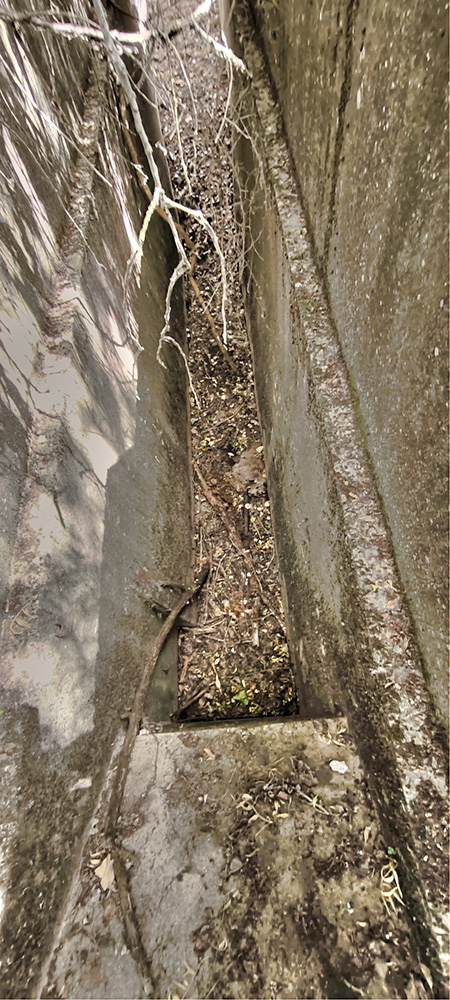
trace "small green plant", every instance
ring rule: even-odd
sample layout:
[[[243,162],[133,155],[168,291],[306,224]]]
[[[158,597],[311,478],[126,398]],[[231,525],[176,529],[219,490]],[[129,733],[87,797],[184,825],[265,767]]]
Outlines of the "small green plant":
[[[241,680],[241,687],[236,690],[235,691],[231,698],[231,702],[237,702],[247,706],[249,705],[249,697],[245,688],[245,686]]]

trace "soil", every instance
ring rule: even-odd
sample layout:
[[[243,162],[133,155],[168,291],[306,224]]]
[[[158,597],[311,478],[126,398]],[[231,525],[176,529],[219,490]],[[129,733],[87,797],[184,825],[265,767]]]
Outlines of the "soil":
[[[197,564],[209,559],[212,573],[200,599],[197,627],[180,635],[179,717],[187,720],[257,716],[284,716],[297,713],[298,705],[289,657],[266,478],[241,290],[243,271],[243,234],[236,220],[236,193],[233,186],[233,147],[237,134],[227,102],[230,84],[228,63],[216,56],[211,45],[193,30],[183,31],[170,46],[161,45],[154,55],[162,127],[176,200],[201,210],[216,232],[225,258],[228,281],[226,312],[231,366],[216,344],[208,317],[189,281],[185,278],[190,377],[192,381],[191,406],[192,448],[195,473],[194,490],[195,541]],[[179,219],[197,248],[194,277],[218,334],[222,336],[220,260],[205,229],[186,215]],[[192,3],[167,4],[165,26],[191,12]],[[206,31],[220,38],[220,28],[214,15],[201,22]]]

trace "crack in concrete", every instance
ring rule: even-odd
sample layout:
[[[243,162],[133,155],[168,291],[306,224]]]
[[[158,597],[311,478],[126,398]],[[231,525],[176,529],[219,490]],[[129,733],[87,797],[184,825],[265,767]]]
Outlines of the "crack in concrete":
[[[349,0],[346,10],[346,27],[344,73],[342,83],[338,111],[338,125],[335,138],[333,164],[331,174],[331,183],[327,225],[325,230],[324,247],[321,263],[324,279],[328,289],[327,274],[329,259],[329,248],[334,224],[339,166],[343,142],[346,111],[351,94],[353,61],[354,35],[354,28],[360,0]]]

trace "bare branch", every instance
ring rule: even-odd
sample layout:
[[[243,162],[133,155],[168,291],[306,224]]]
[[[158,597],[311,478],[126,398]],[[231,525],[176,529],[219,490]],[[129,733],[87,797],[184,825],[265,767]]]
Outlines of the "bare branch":
[[[16,25],[21,24],[29,24],[68,37],[84,38],[97,41],[104,41],[104,33],[88,19],[86,24],[79,24],[72,22],[63,22],[55,20],[48,20],[58,16],[58,12],[50,9],[46,11],[17,11],[7,8],[0,11],[0,20]],[[141,47],[150,39],[159,39],[166,42],[188,27],[198,27],[199,20],[210,12],[213,0],[203,0],[189,17],[172,23],[165,32],[160,32],[153,28],[143,28],[138,32],[122,32],[115,29],[110,29],[110,37],[124,49],[131,50]]]
[[[165,197],[157,165],[153,154],[153,150],[146,133],[143,123],[130,77],[110,31],[103,5],[100,0],[93,0],[93,5],[95,9],[103,36],[104,43],[119,81],[125,93],[131,109],[135,127],[143,146],[146,157],[150,167],[154,184],[154,196],[157,201]]]
[[[191,266],[181,242],[177,224],[172,215],[172,211],[181,212],[195,218],[208,233],[220,260],[222,283],[222,306],[223,342],[227,345],[227,328],[226,313],[227,287],[225,259],[216,234],[213,228],[199,209],[192,209],[173,200],[164,191],[151,144],[145,131],[132,82],[110,31],[101,0],[92,0],[96,12],[106,48],[119,81],[128,101],[136,130],[142,144],[152,176],[154,187],[152,197],[153,210],[162,210],[170,227],[179,256],[179,263],[175,268],[170,279],[166,297],[165,322],[160,338],[157,354],[158,361],[163,364],[161,357],[161,347],[163,342],[170,342],[167,333],[170,323],[172,294],[176,283],[182,275],[190,271]],[[183,355],[188,374],[191,382],[187,361],[179,344],[178,348]],[[206,9],[206,4],[199,5],[203,13]]]
[[[192,90],[190,79],[181,56],[175,44],[169,41],[171,51],[174,53],[179,63],[182,74],[188,88],[190,97],[194,122],[194,159],[192,173],[194,179],[196,175],[196,170],[197,152],[196,145],[198,133],[198,120],[196,104]],[[178,118],[177,119],[177,129],[180,154],[184,162],[181,144],[181,136],[179,135]],[[189,193],[192,193],[190,179],[186,177]]]
[[[140,247],[136,249],[129,259],[127,266],[124,285],[124,306],[128,316],[131,316],[129,296],[129,284],[133,268],[137,269],[137,280],[139,280],[143,244],[150,219],[154,210],[167,222],[166,214],[159,206],[155,206],[152,193],[141,165],[139,164],[136,150],[131,136],[126,113],[126,103],[122,93],[120,100],[120,109],[125,138],[131,157],[132,162],[136,170],[140,187],[149,200],[149,204],[139,238]],[[217,331],[213,316],[204,300],[197,283],[194,278],[194,271],[196,256],[196,250],[195,245],[186,231],[177,221],[176,224],[177,231],[190,251],[190,269],[188,273],[189,281],[201,307],[205,314],[215,341],[224,358],[233,371],[237,370],[235,363],[223,343]],[[137,342],[137,338],[133,336],[133,342]],[[150,206],[154,206],[150,214]],[[198,397],[194,394],[196,401]]]
[[[200,36],[211,44],[218,55],[226,61],[230,65],[237,69],[246,76],[251,77],[251,74],[244,62],[238,57],[234,53],[225,42],[225,44],[219,42],[212,36],[207,33],[199,24],[196,19],[193,22],[193,26]]]
[[[226,103],[225,110],[223,115],[221,124],[217,133],[214,140],[216,145],[219,141],[225,126],[228,121],[228,111],[230,106],[232,94],[233,80],[233,69],[231,64],[228,64],[227,67],[229,75],[229,84]]]
[[[30,24],[37,28],[45,29],[70,38],[82,38],[104,42],[103,33],[99,28],[92,26],[92,22],[88,24],[79,24],[71,22],[49,21],[48,16],[55,16],[55,12],[49,11],[44,13],[31,11],[18,13],[9,9],[0,11],[0,19],[8,23],[19,24]],[[111,30],[111,37],[124,49],[132,49],[141,47],[151,38],[157,37],[154,29],[143,29],[138,32],[122,32],[115,30]]]
[[[170,39],[181,32],[187,27],[196,27],[199,20],[210,12],[212,4],[212,0],[204,0],[197,7],[189,17],[174,22],[167,30],[166,37]]]
[[[208,233],[212,241],[220,262],[223,294],[222,292],[222,305],[223,341],[227,346],[227,322],[226,317],[227,287],[226,264],[224,255],[220,247],[219,241],[216,232],[199,209],[194,209],[173,200],[166,196],[165,201],[166,206],[196,219],[200,224]]]

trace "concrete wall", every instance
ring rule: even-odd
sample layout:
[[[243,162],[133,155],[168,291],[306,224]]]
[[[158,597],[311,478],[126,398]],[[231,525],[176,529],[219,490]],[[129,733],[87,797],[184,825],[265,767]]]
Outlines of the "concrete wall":
[[[247,250],[244,289],[247,322],[254,362],[255,382],[290,648],[298,684],[300,711],[305,717],[345,712],[377,801],[386,843],[394,846],[401,860],[401,876],[408,884],[414,903],[407,906],[413,934],[423,961],[431,961],[442,996],[447,995],[439,953],[447,953],[446,911],[448,898],[447,869],[442,837],[447,815],[446,759],[441,732],[432,711],[421,660],[374,475],[354,380],[350,380],[314,254],[285,136],[279,102],[274,95],[252,23],[244,6],[234,9],[235,42],[253,77],[235,88],[235,106],[241,129],[235,151]]]
[[[443,0],[429,7],[415,1],[396,5],[384,2],[301,0],[250,0],[279,103],[311,236],[352,385],[394,547],[395,557],[413,618],[434,704],[442,721],[448,725],[448,370],[448,289],[447,276],[448,206],[446,77],[448,40],[447,11]]]
[[[2,430],[0,548],[1,609],[3,616],[1,675],[3,689],[0,719],[1,817],[4,853],[0,867],[3,996],[28,996],[75,864],[83,826],[92,809],[122,714],[130,704],[150,641],[161,623],[144,599],[157,581],[190,582],[192,569],[189,427],[185,369],[177,351],[164,349],[165,370],[155,360],[164,313],[165,295],[175,255],[167,225],[155,215],[146,241],[140,285],[131,280],[129,307],[124,302],[124,274],[136,242],[146,205],[131,168],[118,117],[117,92],[99,48],[21,24],[0,23],[1,54],[0,199],[0,417]],[[176,668],[176,639],[171,639],[161,667],[159,705],[152,694],[149,710],[157,719],[176,708],[166,676]],[[184,343],[183,296],[175,294],[171,335]],[[85,4],[75,2],[63,18],[80,22],[86,17]],[[155,136],[159,124],[145,103],[142,112]],[[143,350],[138,359],[132,332],[138,335]]]

